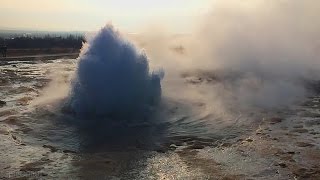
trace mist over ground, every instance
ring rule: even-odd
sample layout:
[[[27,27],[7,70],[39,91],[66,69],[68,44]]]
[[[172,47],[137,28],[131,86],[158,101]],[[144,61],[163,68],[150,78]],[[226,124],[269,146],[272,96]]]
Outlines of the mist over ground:
[[[175,86],[174,92],[179,91],[187,98],[200,96],[213,106],[213,109],[228,109],[231,105],[237,109],[244,106],[258,107],[270,109],[285,107],[302,100],[311,93],[308,84],[319,79],[319,55],[320,41],[319,37],[320,23],[316,20],[319,15],[318,9],[320,3],[316,1],[278,1],[274,0],[268,1],[216,1],[212,6],[212,10],[203,17],[199,18],[200,21],[190,24],[191,34],[172,37],[166,31],[156,30],[152,32],[146,32],[140,36],[140,40],[148,55],[152,59],[151,64],[162,67],[166,70],[166,75],[164,89]],[[184,77],[195,78],[200,78],[198,85],[204,87],[203,92],[192,91],[193,88],[182,85],[178,87],[179,82],[170,79],[177,79],[182,73]],[[183,50],[177,53],[177,49]],[[176,48],[174,53],[172,47]]]

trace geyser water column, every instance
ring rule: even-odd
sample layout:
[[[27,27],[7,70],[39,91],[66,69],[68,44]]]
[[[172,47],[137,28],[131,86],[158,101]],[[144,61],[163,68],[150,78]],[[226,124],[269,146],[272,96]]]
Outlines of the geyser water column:
[[[71,91],[68,99],[67,106],[76,115],[82,117],[103,117],[108,116],[114,118],[118,117],[125,118],[130,118],[138,116],[143,116],[156,106],[161,97],[161,86],[160,82],[164,73],[160,71],[156,72],[150,72],[148,59],[145,53],[139,50],[131,43],[123,38],[119,32],[114,29],[112,25],[106,25],[91,39],[85,44],[81,51],[78,61],[78,67],[75,78],[72,83]]]

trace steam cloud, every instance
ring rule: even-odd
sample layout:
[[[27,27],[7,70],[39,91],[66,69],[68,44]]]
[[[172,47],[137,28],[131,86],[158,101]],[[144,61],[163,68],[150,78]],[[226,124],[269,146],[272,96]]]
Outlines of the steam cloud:
[[[277,108],[287,106],[302,100],[310,93],[307,84],[319,79],[320,24],[317,19],[320,15],[319,10],[320,2],[311,0],[302,1],[296,0],[267,0],[248,1],[234,0],[227,1],[219,0],[214,3],[212,11],[200,19],[201,23],[193,23],[189,27],[195,29],[192,33],[172,40],[162,40],[158,46],[149,42],[145,48],[152,59],[168,60],[163,64],[155,62],[166,68],[167,78],[175,71],[200,78],[204,83],[198,84],[198,88],[182,85],[178,87],[177,82],[167,79],[163,89],[175,87],[172,92],[180,92],[181,98],[200,98],[212,105],[212,109],[227,108],[234,105],[238,109],[244,107]],[[168,46],[184,47],[184,55],[172,55]],[[141,38],[144,42],[167,35],[153,35],[149,40],[144,33]],[[205,83],[208,78],[212,83]],[[163,51],[166,47],[168,52]],[[155,51],[159,49],[163,52]]]
[[[223,70],[225,74],[230,73],[234,74],[232,78],[223,76],[226,80],[223,85],[224,92],[229,92],[242,106],[245,104],[267,108],[271,108],[285,106],[301,100],[309,93],[306,84],[315,80],[319,80],[319,51],[320,23],[315,20],[320,14],[318,10],[320,3],[312,0],[302,1],[297,0],[287,1],[270,0],[247,1],[232,0],[230,1],[217,1],[215,8],[208,16],[201,27],[196,36],[197,41],[202,44],[201,49],[194,48],[195,59],[202,59],[204,65],[211,67],[214,70]]]
[[[107,115],[114,117],[132,117],[136,115],[144,114],[149,111],[151,107],[157,104],[161,96],[161,87],[160,82],[163,76],[163,71],[149,73],[148,57],[143,52],[139,52],[134,46],[123,38],[110,24],[103,28],[90,40],[84,46],[78,59],[78,67],[75,78],[72,83],[70,95],[68,101],[68,108],[77,115],[84,117],[106,116]]]

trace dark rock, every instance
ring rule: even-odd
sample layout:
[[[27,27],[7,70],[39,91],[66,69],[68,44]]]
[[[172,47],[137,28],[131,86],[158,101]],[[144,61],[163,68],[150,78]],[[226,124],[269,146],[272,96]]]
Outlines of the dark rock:
[[[297,129],[294,129],[289,132],[300,133],[308,133],[308,130],[306,129],[301,128]]]
[[[15,135],[11,134],[13,140],[17,140],[17,137]]]
[[[288,166],[286,164],[282,162],[282,163],[277,164],[282,168],[286,168]]]
[[[313,147],[314,145],[309,143],[303,142],[298,142],[295,144],[299,147]]]
[[[1,100],[0,101],[0,107],[2,107],[6,105],[6,102]]]
[[[76,151],[70,150],[63,150],[64,153],[78,153]]]
[[[295,154],[295,152],[293,151],[289,151],[286,153],[291,154]]]
[[[320,134],[319,132],[310,132],[311,135],[315,135]]]
[[[233,145],[230,143],[224,143],[220,145],[222,146],[220,147],[229,147]]]
[[[282,118],[274,117],[275,118],[270,118],[269,120],[270,124],[276,124],[281,122],[284,120]]]
[[[203,145],[199,144],[195,144],[189,147],[192,149],[203,149],[206,147]]]
[[[41,147],[50,149],[51,152],[56,152],[59,150],[55,147],[50,145],[44,145]]]

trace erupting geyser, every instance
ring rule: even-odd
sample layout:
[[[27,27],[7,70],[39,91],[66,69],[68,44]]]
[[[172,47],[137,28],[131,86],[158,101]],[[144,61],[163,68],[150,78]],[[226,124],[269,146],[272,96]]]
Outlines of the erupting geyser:
[[[71,90],[67,104],[68,108],[77,115],[84,117],[110,116],[111,117],[133,117],[137,115],[144,115],[150,111],[159,101],[161,96],[161,86],[160,82],[163,76],[163,72],[150,72],[148,59],[145,53],[138,51],[133,44],[124,39],[111,25],[107,25],[100,30],[94,37],[85,44],[78,59],[78,67],[75,78],[72,83]]]

